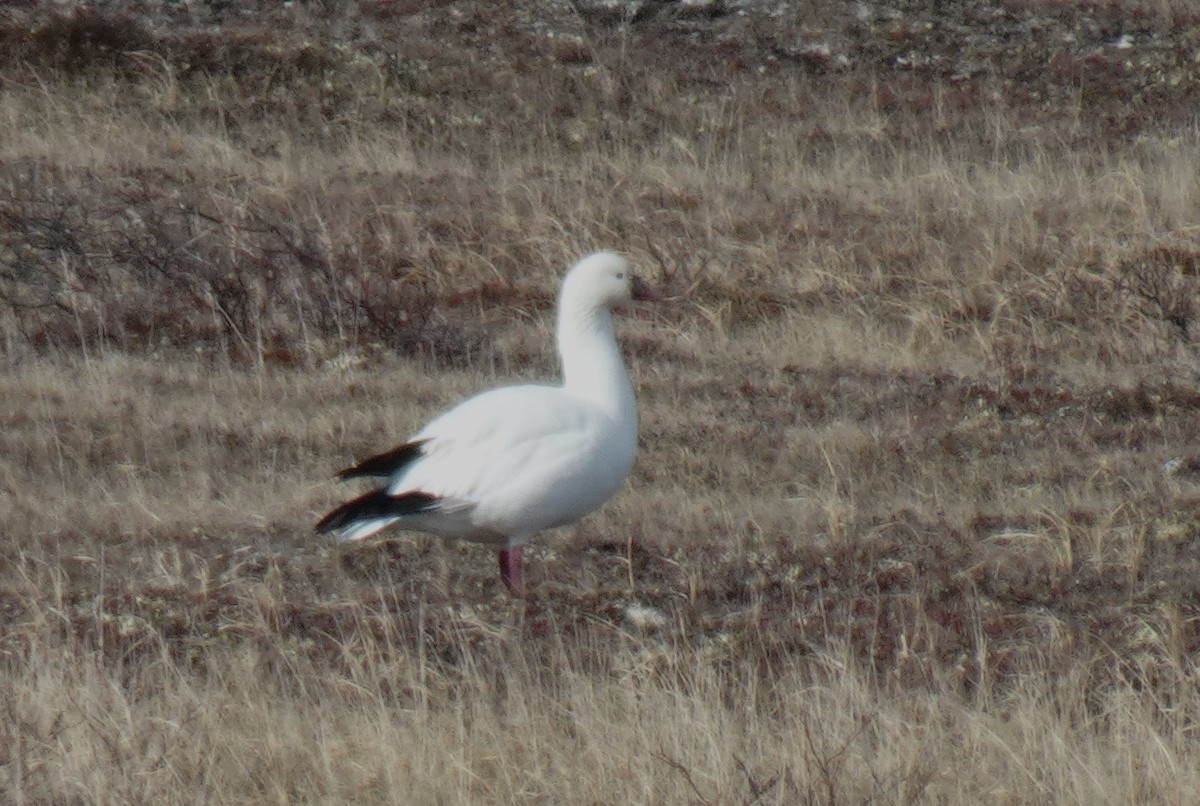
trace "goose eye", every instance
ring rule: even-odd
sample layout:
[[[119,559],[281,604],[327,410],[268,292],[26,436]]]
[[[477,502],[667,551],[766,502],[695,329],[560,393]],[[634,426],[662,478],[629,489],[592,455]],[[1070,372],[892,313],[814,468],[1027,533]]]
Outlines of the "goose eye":
[[[617,279],[623,280],[626,276],[624,272],[621,272],[616,275]]]

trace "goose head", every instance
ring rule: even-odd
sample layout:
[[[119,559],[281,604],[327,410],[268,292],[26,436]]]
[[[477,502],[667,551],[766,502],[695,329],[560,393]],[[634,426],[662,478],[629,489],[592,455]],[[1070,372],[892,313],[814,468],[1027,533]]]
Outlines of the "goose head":
[[[563,309],[588,310],[611,309],[625,306],[634,301],[657,299],[651,289],[635,275],[629,262],[625,257],[612,252],[597,252],[582,259],[568,272],[564,280],[560,299]]]

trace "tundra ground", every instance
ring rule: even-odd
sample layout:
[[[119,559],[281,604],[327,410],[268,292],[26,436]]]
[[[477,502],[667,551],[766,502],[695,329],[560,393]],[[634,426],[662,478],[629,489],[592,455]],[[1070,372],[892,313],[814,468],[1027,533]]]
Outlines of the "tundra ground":
[[[1200,263],[1199,18],[1182,5],[1125,1],[1105,6],[1004,3],[861,5],[861,14],[787,5],[782,22],[754,4],[652,5],[639,14],[531,3],[508,15],[489,3],[268,4],[247,13],[190,5],[60,12],[28,3],[0,22],[0,704],[0,788],[16,802],[777,803],[1177,803],[1200,791],[1200,385],[1194,343]],[[341,547],[312,534],[312,522],[346,492],[330,480],[337,468],[400,439],[462,396],[505,382],[554,378],[552,302],[561,271],[594,248],[623,249],[668,298],[618,323],[642,405],[641,455],[629,487],[580,525],[542,536],[529,554],[529,595],[513,600],[498,583],[491,551],[412,534]]]

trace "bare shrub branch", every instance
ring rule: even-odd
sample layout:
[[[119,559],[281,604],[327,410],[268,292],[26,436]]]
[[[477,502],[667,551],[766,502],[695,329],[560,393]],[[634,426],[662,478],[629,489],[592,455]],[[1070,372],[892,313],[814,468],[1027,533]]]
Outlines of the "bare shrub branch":
[[[452,364],[469,360],[483,349],[482,340],[436,314],[436,296],[412,262],[382,253],[345,249],[331,250],[316,238],[317,226],[258,205],[223,211],[197,191],[177,186],[164,177],[147,178],[118,192],[119,205],[107,205],[25,166],[0,173],[8,192],[0,208],[4,234],[0,243],[0,304],[18,317],[33,341],[67,346],[104,335],[116,348],[131,350],[167,344],[174,347],[216,345],[224,354],[261,361],[265,353],[308,349],[310,338],[331,339],[343,345],[372,341],[400,353]]]
[[[1200,302],[1200,249],[1188,244],[1170,243],[1155,245],[1137,252],[1121,261],[1116,268],[1116,287],[1119,292],[1130,297],[1146,317],[1169,324],[1182,339],[1189,340]]]

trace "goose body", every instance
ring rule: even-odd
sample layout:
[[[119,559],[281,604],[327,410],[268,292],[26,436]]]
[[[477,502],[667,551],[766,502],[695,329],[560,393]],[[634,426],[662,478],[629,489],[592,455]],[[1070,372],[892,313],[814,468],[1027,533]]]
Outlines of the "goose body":
[[[362,540],[390,526],[497,546],[502,581],[514,592],[522,587],[521,548],[538,532],[574,522],[606,502],[627,478],[637,454],[637,412],[632,386],[616,341],[612,318],[612,308],[651,296],[633,274],[626,259],[613,253],[601,252],[584,258],[566,274],[558,300],[557,340],[563,374],[562,386],[524,385],[500,388],[473,396],[433,420],[399,447],[369,458],[339,474],[342,479],[377,478],[378,487],[334,509],[317,524],[317,532],[332,533],[343,540]]]

